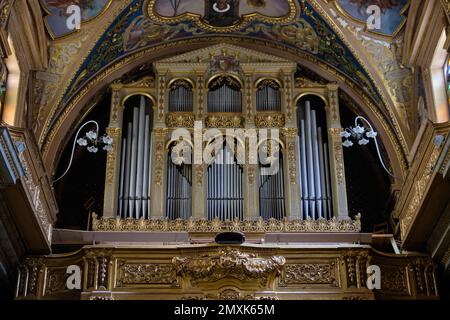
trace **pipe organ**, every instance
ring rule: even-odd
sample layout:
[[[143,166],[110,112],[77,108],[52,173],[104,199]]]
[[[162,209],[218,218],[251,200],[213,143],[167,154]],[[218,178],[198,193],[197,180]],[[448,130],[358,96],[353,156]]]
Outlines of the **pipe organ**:
[[[264,165],[260,164],[259,177],[259,198],[260,214],[262,218],[266,220],[272,218],[280,220],[285,217],[285,198],[284,185],[283,156],[280,151],[279,154],[278,171],[273,175],[268,175],[263,172]]]
[[[151,163],[151,136],[152,116],[149,105],[143,95],[139,100],[131,99],[133,104],[125,107],[124,116],[124,122],[122,142],[122,148],[120,166],[119,199],[119,215],[124,218],[149,218],[150,199]],[[135,101],[139,101],[138,105]]]
[[[169,88],[169,112],[193,112],[193,90],[192,85],[187,81],[182,79],[178,79],[172,83]]]
[[[154,63],[155,79],[149,77],[134,84],[114,84],[113,91],[118,98],[112,100],[112,112],[109,132],[121,131],[121,138],[116,142],[114,151],[108,156],[104,216],[140,219],[207,219],[211,220],[282,219],[314,220],[338,218],[348,219],[345,188],[345,175],[339,134],[341,129],[338,103],[337,94],[338,86],[333,84],[325,85],[294,80],[297,64],[279,58],[230,45],[219,45],[200,50]],[[228,138],[228,129],[256,131],[256,139],[261,138],[260,130],[278,130],[280,140],[276,142],[279,149],[279,170],[273,175],[264,175],[267,164],[251,157],[247,149],[244,157],[238,156],[225,143],[213,153],[215,160],[208,162],[203,157],[207,130],[214,130],[218,134]],[[171,157],[174,140],[171,135],[180,129],[191,148],[200,147],[201,152],[192,152],[190,161],[174,162]],[[142,97],[138,101],[131,99],[124,102],[130,95],[145,95],[154,101],[154,112],[149,106],[149,100]],[[252,140],[247,136],[241,144],[246,148],[261,144]],[[309,95],[322,98],[323,106]],[[235,51],[231,56],[227,54],[228,50]]]
[[[170,154],[167,158],[167,197],[166,204],[167,218],[171,220],[180,219],[187,219],[191,216],[192,202],[192,165],[184,163],[179,164],[175,164]]]
[[[328,148],[327,140],[325,137],[323,128],[325,124],[318,115],[322,114],[320,108],[311,106],[311,102],[307,100],[304,104],[299,106],[298,111],[298,122],[299,134],[297,138],[299,147],[299,154],[297,158],[298,168],[300,168],[299,182],[301,197],[302,218],[306,219],[310,217],[315,220],[320,218],[331,219],[332,215],[329,165]]]
[[[280,85],[275,81],[271,79],[265,79],[258,83],[256,95],[256,103],[257,111],[281,111],[281,96]]]
[[[219,76],[211,82],[209,86],[208,97],[208,112],[230,112],[237,113],[242,112],[242,98],[241,87],[238,81],[234,77],[228,76]]]
[[[208,166],[207,173],[207,209],[208,219],[233,220],[236,218],[242,220],[244,216],[243,175],[243,170],[242,166],[238,164],[235,156],[228,146],[224,144],[223,148],[219,150],[212,164]]]

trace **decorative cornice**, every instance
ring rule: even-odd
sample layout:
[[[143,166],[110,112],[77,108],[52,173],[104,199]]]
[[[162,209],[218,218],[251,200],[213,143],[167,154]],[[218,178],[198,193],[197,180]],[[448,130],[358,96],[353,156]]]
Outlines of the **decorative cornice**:
[[[130,219],[112,218],[99,218],[93,213],[92,224],[94,231],[131,231],[154,232],[194,232],[213,233],[231,231],[238,231],[248,233],[305,233],[309,232],[324,233],[357,233],[361,231],[361,214],[356,215],[355,220],[339,220],[335,218],[328,220],[323,219],[313,220],[310,218],[306,220],[275,220],[277,219],[264,220],[261,218],[257,220],[246,220],[242,221],[238,220],[231,221],[211,220],[202,219],[198,220],[193,219],[185,220],[180,219],[176,220],[159,219],[159,220]]]

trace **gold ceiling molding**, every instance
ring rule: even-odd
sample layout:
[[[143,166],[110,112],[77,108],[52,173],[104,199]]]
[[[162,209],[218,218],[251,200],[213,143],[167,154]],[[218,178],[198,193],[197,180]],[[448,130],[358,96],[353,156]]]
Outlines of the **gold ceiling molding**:
[[[229,221],[198,219],[191,218],[188,220],[177,219],[179,220],[156,219],[152,220],[138,219],[104,218],[93,214],[92,221],[92,226],[94,231],[130,231],[153,232],[195,232],[214,233],[230,231],[238,231],[248,233],[301,233],[308,232],[327,233],[331,232],[340,233],[357,233],[361,231],[361,214],[356,215],[355,220],[339,220],[336,218],[329,220],[322,219],[316,220],[309,219],[305,220],[278,220],[274,219],[264,220],[260,218],[257,220],[239,220]]]
[[[328,13],[324,10],[322,6],[318,4],[317,0],[311,0],[310,3],[321,17],[325,19],[328,24],[339,37],[349,50],[350,50],[362,67],[367,73],[369,79],[379,87],[384,87],[388,95],[391,99],[391,102],[394,103],[393,99],[389,94],[389,88],[386,87],[386,83],[382,79],[376,80],[373,75],[367,67],[371,63],[365,63],[360,54],[354,49],[354,45],[348,40],[348,38],[337,25],[335,20],[330,17]],[[393,104],[391,104],[383,90],[379,90],[379,93],[391,119],[393,128],[394,127],[396,136],[402,148],[402,158],[406,161],[405,155],[409,154],[409,148],[404,135],[402,128],[399,123],[397,116],[393,109]],[[354,87],[354,84],[349,86]]]
[[[186,20],[190,20],[205,31],[220,33],[226,33],[238,31],[253,21],[259,21],[272,24],[288,24],[294,22],[295,18],[299,16],[300,12],[295,0],[282,0],[287,2],[289,6],[289,11],[285,16],[279,17],[270,17],[257,12],[249,14],[241,15],[240,19],[235,23],[229,26],[215,26],[209,23],[201,15],[188,12],[172,17],[161,16],[156,10],[156,4],[158,0],[146,0],[143,7],[148,17],[153,21],[159,24],[170,24],[182,22]]]
[[[75,95],[72,98],[54,125],[50,127],[47,119],[46,126],[48,130],[43,130],[40,136],[39,140],[44,160],[48,157],[51,145],[62,126],[68,116],[88,93],[97,85],[104,82],[110,75],[133,62],[134,61],[159,51],[191,45],[194,43],[216,42],[220,40],[225,43],[248,44],[260,44],[292,54],[315,64],[324,71],[346,83],[350,90],[352,90],[364,101],[364,105],[368,107],[381,124],[391,142],[401,170],[401,175],[404,176],[408,168],[406,157],[404,151],[404,140],[395,133],[398,132],[398,127],[392,124],[393,130],[378,106],[376,106],[363,90],[359,88],[349,79],[343,76],[334,68],[312,56],[310,56],[298,50],[287,48],[280,44],[275,44],[255,39],[247,39],[240,37],[233,37],[219,38],[215,36],[198,39],[186,39],[162,44],[154,47],[148,48],[128,56],[118,61],[98,74],[91,80]]]

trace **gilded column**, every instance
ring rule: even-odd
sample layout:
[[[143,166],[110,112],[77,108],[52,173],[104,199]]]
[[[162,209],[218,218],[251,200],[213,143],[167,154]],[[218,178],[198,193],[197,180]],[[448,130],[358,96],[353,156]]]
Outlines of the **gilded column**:
[[[121,84],[113,84],[112,86],[111,113],[109,126],[106,130],[107,134],[113,139],[113,149],[107,154],[106,175],[104,194],[104,203],[103,216],[106,218],[118,216],[118,188],[120,173],[121,143],[122,127],[122,111],[120,106],[121,94],[120,95]]]
[[[193,173],[192,196],[192,217],[195,219],[201,219],[206,218],[207,213],[206,210],[206,174],[208,166],[204,163],[203,158],[202,148],[200,148],[200,154],[194,153]],[[202,127],[195,126],[194,131],[194,148],[198,143],[201,147],[203,144],[203,130],[205,115],[205,108],[207,101],[207,90],[205,90],[205,78],[203,74],[198,74],[196,79],[197,81],[196,85],[197,87],[194,109],[194,113],[197,121],[202,121]]]
[[[335,217],[339,219],[349,219],[348,212],[347,196],[346,187],[345,176],[344,159],[342,141],[340,134],[343,131],[340,120],[338,90],[338,85],[334,84],[327,85],[328,93],[327,123],[329,130],[329,147],[330,161],[331,181],[332,189],[333,209]]]
[[[298,132],[298,128],[284,128],[285,146],[285,150],[283,150],[283,159],[284,177],[285,193],[286,217],[291,220],[301,218],[300,213],[300,196],[297,176],[298,172],[297,163],[296,159],[298,152],[297,136]]]
[[[245,79],[244,96],[243,100],[245,104],[244,106],[245,126],[247,130],[249,130],[245,139],[246,146],[245,150],[247,154],[243,158],[246,162],[243,167],[244,187],[244,219],[254,220],[260,217],[259,208],[259,189],[257,177],[259,173],[258,170],[259,170],[257,154],[251,154],[250,149],[250,143],[257,140],[256,131],[252,131],[255,127],[254,115],[256,114],[256,88],[254,85],[254,78],[252,74],[246,74]],[[252,132],[256,135],[251,137]]]
[[[151,184],[151,218],[154,219],[163,218],[166,216],[165,209],[165,193],[166,177],[165,173],[167,169],[167,162],[168,152],[165,147],[167,129],[163,128],[154,128],[152,135],[152,150],[154,150],[152,157],[152,171],[151,175],[152,179]]]

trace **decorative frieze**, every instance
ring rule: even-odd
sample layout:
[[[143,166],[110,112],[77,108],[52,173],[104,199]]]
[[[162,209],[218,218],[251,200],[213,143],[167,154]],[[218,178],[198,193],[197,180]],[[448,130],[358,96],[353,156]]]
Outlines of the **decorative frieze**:
[[[243,117],[239,115],[234,115],[219,114],[215,115],[209,115],[206,119],[206,126],[209,128],[242,128],[244,127],[244,123],[245,121]]]
[[[280,113],[258,113],[255,117],[255,123],[256,127],[261,128],[280,128],[285,126],[285,118],[284,114]]]
[[[337,271],[337,267],[336,262],[332,261],[328,263],[318,263],[296,264],[291,264],[285,265],[279,284],[281,287],[285,287],[295,285],[329,285],[332,287],[339,287],[339,275]]]
[[[192,284],[196,285],[200,282],[214,282],[228,277],[235,278],[241,281],[257,281],[262,285],[266,285],[270,277],[274,277],[278,274],[285,263],[285,258],[280,256],[272,256],[269,258],[260,258],[257,254],[240,252],[240,250],[232,248],[224,248],[203,256],[185,257],[177,257],[173,258],[173,263],[178,275],[190,278]]]
[[[348,232],[352,233],[361,231],[361,216],[357,215],[355,220],[338,220],[334,218],[330,220],[321,219],[315,220],[310,219],[304,220],[278,220],[274,219],[264,220],[260,218],[257,220],[239,220],[229,221],[198,219],[181,220],[153,219],[155,220],[133,219],[107,218],[99,218],[94,213],[92,222],[93,230],[98,231],[133,231],[162,232],[214,232],[237,231],[249,233],[282,232],[294,233],[305,232],[335,232],[344,233]]]
[[[167,127],[172,128],[193,128],[194,126],[195,119],[195,115],[190,113],[170,113],[166,115],[166,123]]]

